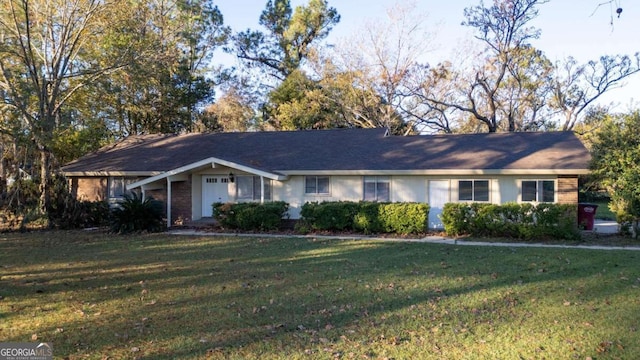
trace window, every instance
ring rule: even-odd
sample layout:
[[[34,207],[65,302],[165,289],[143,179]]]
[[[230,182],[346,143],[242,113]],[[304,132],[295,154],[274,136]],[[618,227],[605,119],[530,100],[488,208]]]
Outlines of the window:
[[[555,180],[521,180],[521,200],[524,202],[555,202]]]
[[[377,176],[364,176],[364,201],[386,202],[390,202],[390,181],[389,177]]]
[[[261,200],[261,180],[259,176],[236,176],[237,196],[237,200]],[[265,200],[271,200],[271,179],[264,179],[264,188],[265,192],[264,197]]]
[[[132,191],[126,192],[126,185],[130,184],[136,181],[136,178],[118,177],[109,177],[108,182],[108,199],[123,199],[125,194],[134,192]]]
[[[489,180],[460,180],[458,183],[458,201],[489,202]]]
[[[305,176],[305,194],[321,194],[328,195],[330,192],[330,177],[326,176]]]

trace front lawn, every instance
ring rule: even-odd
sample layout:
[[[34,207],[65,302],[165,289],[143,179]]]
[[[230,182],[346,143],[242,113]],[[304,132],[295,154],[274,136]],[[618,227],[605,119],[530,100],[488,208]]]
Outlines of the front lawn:
[[[123,236],[81,231],[19,234],[0,234],[0,341],[40,341],[53,343],[55,358],[88,359],[335,359],[433,358],[530,359],[640,358],[640,269],[639,252],[458,246],[417,243],[336,240],[221,237],[182,237],[166,235]]]

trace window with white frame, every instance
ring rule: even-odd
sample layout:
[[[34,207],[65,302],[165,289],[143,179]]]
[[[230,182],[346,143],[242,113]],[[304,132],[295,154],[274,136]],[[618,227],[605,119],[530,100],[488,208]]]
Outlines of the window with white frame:
[[[555,202],[555,180],[521,180],[521,201],[526,202]]]
[[[390,178],[386,176],[365,176],[363,180],[364,184],[364,194],[363,199],[364,201],[385,202],[390,202]]]
[[[458,185],[458,201],[484,202],[489,202],[489,180],[459,180]]]
[[[108,177],[108,198],[114,200],[120,200],[124,198],[125,194],[130,194],[135,191],[127,191],[125,186],[134,183],[138,178],[122,177]]]
[[[235,182],[236,182],[237,196],[237,200],[261,200],[261,178],[258,176],[237,176]],[[264,178],[264,200],[271,200],[271,180]]]
[[[310,195],[326,195],[330,194],[330,176],[305,176],[305,194]]]

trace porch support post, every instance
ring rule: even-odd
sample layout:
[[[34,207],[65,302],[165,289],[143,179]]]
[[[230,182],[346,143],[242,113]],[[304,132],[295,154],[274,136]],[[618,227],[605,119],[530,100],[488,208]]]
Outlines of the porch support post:
[[[167,177],[167,198],[166,202],[167,210],[166,208],[167,222],[167,228],[171,227],[172,223],[171,216],[171,206],[172,200],[171,185],[171,181],[170,177]]]
[[[265,190],[264,177],[262,176],[260,176],[261,186],[261,197],[260,201],[262,205],[264,202],[264,194]]]

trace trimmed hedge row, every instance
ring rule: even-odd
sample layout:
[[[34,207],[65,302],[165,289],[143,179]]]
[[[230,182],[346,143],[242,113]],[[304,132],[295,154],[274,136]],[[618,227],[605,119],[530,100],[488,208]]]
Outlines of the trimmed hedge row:
[[[422,203],[386,203],[364,202],[346,202],[308,202],[303,205],[301,211],[301,220],[313,230],[330,230],[341,231],[348,230],[366,233],[393,233],[404,234],[425,232],[427,228],[429,205]]]
[[[222,226],[234,229],[247,230],[276,230],[280,227],[288,209],[288,204],[282,201],[259,203],[213,203],[213,209],[214,217]]]
[[[529,240],[550,238],[557,239],[579,239],[580,235],[577,225],[577,206],[566,204],[549,204],[543,203],[536,206],[528,203],[521,204],[513,203],[508,203],[501,205],[478,203],[448,203],[444,206],[441,217],[446,233],[451,236],[466,235],[494,237],[509,237]]]

